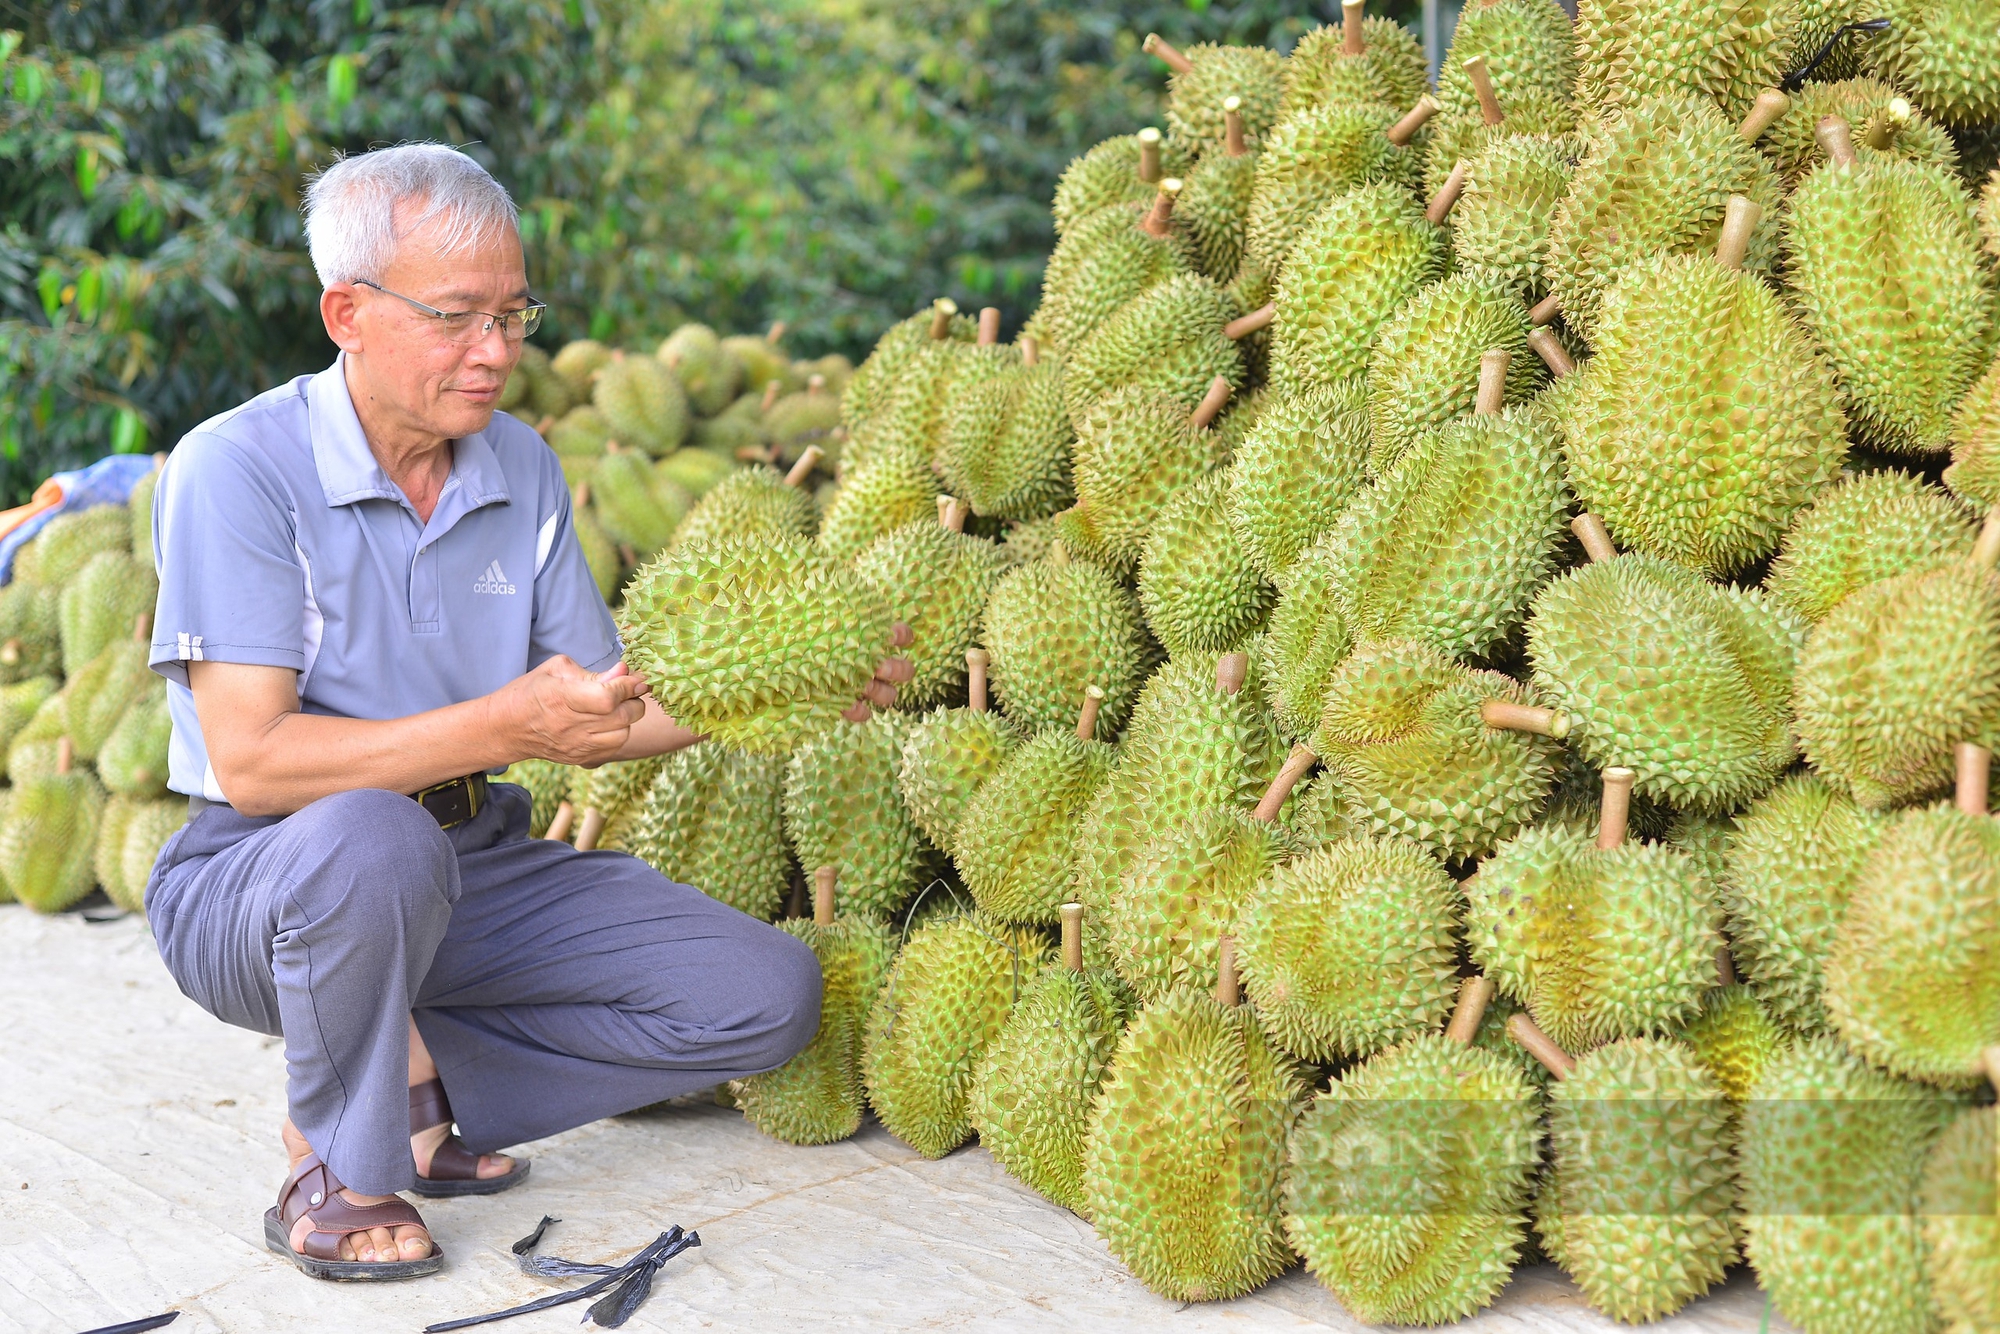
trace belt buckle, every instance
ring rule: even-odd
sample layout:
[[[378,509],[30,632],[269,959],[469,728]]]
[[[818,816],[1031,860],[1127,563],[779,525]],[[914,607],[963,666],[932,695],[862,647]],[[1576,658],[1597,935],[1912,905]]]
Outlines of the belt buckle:
[[[412,795],[414,800],[436,819],[441,829],[450,829],[471,820],[479,813],[480,803],[473,776],[462,776],[422,790]]]

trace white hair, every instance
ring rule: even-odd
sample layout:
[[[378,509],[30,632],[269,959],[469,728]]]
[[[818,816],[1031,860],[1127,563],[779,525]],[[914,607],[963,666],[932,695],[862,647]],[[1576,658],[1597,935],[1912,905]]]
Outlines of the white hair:
[[[302,208],[310,257],[322,284],[380,280],[399,241],[435,222],[442,221],[435,252],[445,256],[481,246],[503,231],[517,229],[518,208],[505,189],[472,157],[446,144],[416,142],[338,157],[307,183]]]

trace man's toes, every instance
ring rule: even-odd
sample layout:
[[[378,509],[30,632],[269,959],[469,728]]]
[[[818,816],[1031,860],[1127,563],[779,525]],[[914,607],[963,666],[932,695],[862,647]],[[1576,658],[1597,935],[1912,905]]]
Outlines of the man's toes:
[[[397,1230],[401,1258],[405,1260],[423,1259],[430,1253],[430,1240],[423,1230],[412,1227],[404,1227]]]
[[[363,1243],[363,1260],[390,1262],[397,1258],[396,1238],[392,1230],[386,1227],[378,1227],[369,1230]]]
[[[477,1170],[477,1176],[482,1179],[490,1179],[506,1175],[512,1168],[512,1159],[504,1155],[482,1155]]]

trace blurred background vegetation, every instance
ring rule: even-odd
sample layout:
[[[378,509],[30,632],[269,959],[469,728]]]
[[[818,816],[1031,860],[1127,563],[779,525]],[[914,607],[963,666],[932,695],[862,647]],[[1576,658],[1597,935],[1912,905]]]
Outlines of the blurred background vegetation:
[[[1338,0],[1137,0],[447,0],[0,0],[0,503],[18,503],[44,475],[111,452],[165,448],[197,421],[330,360],[296,211],[303,179],[335,153],[417,138],[454,142],[481,159],[521,202],[531,278],[554,318],[537,340],[551,348],[574,336],[647,343],[688,318],[740,332],[785,319],[795,353],[863,355],[885,326],[938,295],[1003,308],[1009,333],[1032,311],[1052,233],[1047,206],[1062,166],[1095,141],[1157,121],[1165,69],[1138,49],[1148,30],[1174,41],[1264,42],[1281,50],[1339,12]],[[1374,0],[1369,9],[1418,26],[1418,0]]]

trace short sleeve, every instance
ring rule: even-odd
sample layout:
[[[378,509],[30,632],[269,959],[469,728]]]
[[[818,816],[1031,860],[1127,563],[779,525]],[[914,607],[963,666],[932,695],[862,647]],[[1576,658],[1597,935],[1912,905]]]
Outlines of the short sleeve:
[[[305,572],[296,543],[295,519],[285,492],[261,467],[253,450],[219,436],[194,434],[182,440],[165,465],[154,498],[154,553],[160,581],[150,660],[155,672],[186,686],[186,662],[208,660],[305,670]]]
[[[570,498],[554,455],[548,452],[542,487],[549,510],[537,529],[533,619],[528,666],[531,670],[553,656],[566,655],[586,669],[602,672],[611,668],[622,658],[622,647],[612,618],[587,563],[574,529]]]

